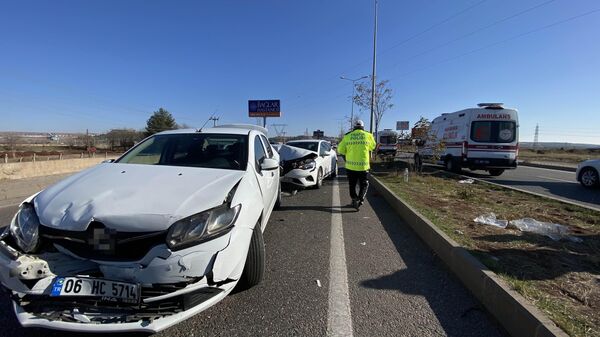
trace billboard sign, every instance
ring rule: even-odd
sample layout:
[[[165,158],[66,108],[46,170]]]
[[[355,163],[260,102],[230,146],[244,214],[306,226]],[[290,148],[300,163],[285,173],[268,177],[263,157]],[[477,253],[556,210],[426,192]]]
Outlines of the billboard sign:
[[[320,139],[324,137],[324,131],[317,129],[319,130],[313,131],[313,138],[315,138]]]
[[[400,130],[402,131],[409,130],[409,121],[397,121],[396,126],[396,130]]]
[[[249,113],[249,117],[281,117],[280,104],[280,100],[249,100],[248,103]]]

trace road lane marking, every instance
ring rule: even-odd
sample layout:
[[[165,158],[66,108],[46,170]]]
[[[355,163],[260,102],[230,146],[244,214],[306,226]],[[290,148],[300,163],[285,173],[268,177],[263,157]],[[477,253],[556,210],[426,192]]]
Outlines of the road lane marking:
[[[549,177],[543,176],[537,176],[537,178],[546,179],[548,179],[558,181],[572,183],[577,184],[577,182],[571,180],[567,180],[563,179]]]
[[[328,302],[328,313],[327,336],[353,337],[353,331],[348,284],[347,269],[345,253],[340,197],[338,179],[333,180],[332,204],[330,256],[330,266]]]

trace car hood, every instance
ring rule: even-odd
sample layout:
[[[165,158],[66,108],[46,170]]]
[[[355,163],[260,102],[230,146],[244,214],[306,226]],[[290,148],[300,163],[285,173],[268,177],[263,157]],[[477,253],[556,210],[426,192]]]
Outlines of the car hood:
[[[49,227],[66,230],[84,231],[92,220],[102,222],[106,227],[125,232],[157,231],[166,229],[174,222],[182,218],[222,204],[228,193],[243,176],[245,172],[241,171],[169,166],[109,163],[104,163],[76,174],[44,190],[34,198],[34,204],[41,224]]]
[[[298,160],[313,159],[319,156],[317,152],[316,152],[293,146],[289,145],[282,145],[279,150],[280,159],[282,162],[287,161]]]

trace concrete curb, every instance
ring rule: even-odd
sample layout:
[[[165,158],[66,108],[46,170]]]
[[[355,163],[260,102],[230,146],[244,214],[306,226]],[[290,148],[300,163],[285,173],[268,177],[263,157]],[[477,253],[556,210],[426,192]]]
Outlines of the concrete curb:
[[[507,331],[512,337],[568,337],[568,335],[558,327],[540,311],[519,294],[513,290],[499,277],[480,262],[465,249],[459,245],[413,208],[396,195],[375,177],[371,175],[371,184],[400,216],[438,256]]]
[[[535,167],[540,168],[550,169],[563,171],[572,172],[576,172],[577,167],[562,166],[549,164],[532,162],[519,162],[518,165],[523,166]]]

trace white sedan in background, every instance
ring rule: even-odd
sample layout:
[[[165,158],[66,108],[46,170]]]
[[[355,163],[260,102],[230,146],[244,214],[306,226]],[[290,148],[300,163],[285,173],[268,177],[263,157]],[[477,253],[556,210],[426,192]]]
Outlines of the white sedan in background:
[[[260,283],[265,270],[263,232],[273,209],[281,202],[279,156],[268,143],[265,129],[254,126],[231,125],[201,130],[176,130],[159,133],[145,139],[115,161],[106,162],[69,177],[25,200],[9,226],[0,236],[0,281],[10,294],[17,319],[23,326],[87,332],[157,332],[198,313],[221,300],[239,283],[247,288]]]
[[[576,178],[583,186],[588,188],[600,186],[600,159],[591,159],[583,162],[579,164],[576,173]]]
[[[281,161],[281,165],[283,169],[282,182],[305,188],[308,187],[321,188],[324,178],[331,177],[336,177],[338,170],[336,152],[332,149],[331,145],[328,141],[308,139],[309,140],[296,140],[288,142],[279,149]]]

